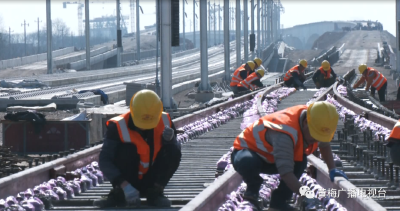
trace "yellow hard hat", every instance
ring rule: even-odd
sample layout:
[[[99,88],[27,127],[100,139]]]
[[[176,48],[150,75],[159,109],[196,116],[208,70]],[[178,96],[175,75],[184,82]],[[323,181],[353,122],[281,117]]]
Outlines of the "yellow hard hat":
[[[154,91],[145,89],[139,91],[131,98],[130,109],[131,115],[134,123],[138,128],[143,129],[151,129],[155,128],[160,120],[163,110],[163,106],[162,102],[159,97]]]
[[[307,121],[311,137],[315,139],[320,142],[330,142],[332,139],[336,130],[339,118],[337,111],[334,105],[324,101],[320,102],[317,102],[310,104],[307,110]]]
[[[324,71],[328,71],[330,69],[330,65],[329,61],[325,60],[321,62],[323,63],[321,65]]]
[[[254,60],[254,63],[258,66],[260,66],[262,64],[262,60],[261,59],[256,57]]]
[[[365,64],[360,64],[358,68],[360,73],[363,74],[363,72],[367,69],[367,65]]]
[[[258,69],[257,72],[258,73],[262,76],[260,77],[264,77],[264,73],[265,74],[263,69]]]
[[[255,68],[255,63],[252,61],[248,61],[247,64],[251,70],[254,70]]]
[[[306,60],[302,59],[304,60],[300,60],[299,64],[303,66],[305,68],[307,68],[308,64]]]

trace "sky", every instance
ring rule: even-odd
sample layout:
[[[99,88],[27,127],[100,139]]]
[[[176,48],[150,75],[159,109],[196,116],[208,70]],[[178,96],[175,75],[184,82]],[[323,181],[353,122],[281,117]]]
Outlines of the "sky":
[[[297,25],[321,21],[348,20],[377,20],[383,24],[384,29],[395,35],[395,0],[325,0],[281,0],[284,11],[281,15],[281,24],[285,28]],[[25,28],[28,33],[37,31],[37,17],[41,28],[46,25],[46,0],[0,0],[0,16],[2,19],[3,30],[7,30],[11,28],[12,33],[24,33],[24,28],[22,24],[25,22],[30,25]],[[78,4],[68,4],[67,8],[63,9],[63,0],[51,0],[52,20],[57,18],[62,19],[73,32],[77,35],[78,27]],[[90,0],[89,8],[90,10],[90,19],[115,14],[116,4],[116,0]],[[140,0],[140,6],[142,7],[144,14],[140,14],[140,28],[144,30],[144,26],[155,24],[155,0]],[[186,23],[186,31],[193,31],[191,23],[193,15],[193,0],[187,0],[185,7],[187,16]],[[130,0],[121,0],[121,13],[126,16],[130,17]],[[128,28],[128,32],[131,32],[130,19],[124,21]],[[212,5],[214,3],[223,5],[223,0],[211,0]],[[183,0],[180,1],[180,16],[182,20],[182,10]],[[237,1],[230,1],[230,7],[234,7]],[[196,13],[199,13],[199,7],[196,7]],[[78,2],[79,0],[69,0],[71,2]],[[83,20],[85,15],[83,8]],[[223,17],[223,11],[219,14]],[[183,25],[181,20],[181,31]],[[82,4],[85,0],[81,0]],[[250,6],[250,0],[248,2]]]

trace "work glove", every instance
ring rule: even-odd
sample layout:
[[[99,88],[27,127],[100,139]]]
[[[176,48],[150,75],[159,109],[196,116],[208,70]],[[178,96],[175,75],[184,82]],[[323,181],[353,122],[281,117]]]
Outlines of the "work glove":
[[[334,181],[334,177],[339,176],[344,177],[347,181],[348,179],[348,178],[344,172],[335,168],[335,169],[330,170],[329,177],[330,175],[330,180],[333,182]]]
[[[167,126],[165,126],[165,128],[162,135],[163,135],[163,138],[167,141],[171,141],[173,139],[174,135],[174,130],[171,128]]]
[[[125,199],[127,203],[128,206],[140,206],[140,192],[132,186],[129,184],[123,188],[124,193],[125,195]]]

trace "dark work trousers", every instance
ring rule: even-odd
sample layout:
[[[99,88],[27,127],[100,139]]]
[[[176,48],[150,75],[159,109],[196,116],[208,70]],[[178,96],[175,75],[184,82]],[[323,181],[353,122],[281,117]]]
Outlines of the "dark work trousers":
[[[293,87],[297,89],[299,89],[299,87],[294,81],[293,77],[291,77],[288,81],[284,81],[284,85],[287,87]],[[305,79],[301,78],[300,76],[299,79],[303,84],[305,81]]]
[[[314,80],[313,80],[316,85],[317,85],[317,82],[319,83],[319,87],[317,86],[315,87],[318,89],[324,87],[329,87],[335,83],[336,82],[336,78],[333,77],[326,79],[325,80],[323,75],[321,75],[318,77]]]
[[[240,87],[234,86],[235,87],[231,87],[231,89],[234,93],[235,94],[243,93],[243,94],[251,92],[252,91],[244,87]]]
[[[379,91],[378,92],[380,102],[384,102],[385,100],[385,94],[387,86],[387,82],[386,81]],[[376,88],[375,88],[371,86],[371,94],[374,95],[375,95]]]
[[[152,188],[155,183],[164,187],[165,187],[174,174],[178,168],[180,163],[181,157],[181,152],[179,146],[175,144],[170,144],[162,146],[154,162],[149,168],[147,172],[140,181],[138,177],[140,157],[137,153],[136,146],[132,144],[122,144],[119,148],[116,154],[115,163],[117,167],[121,172],[123,178],[124,178],[134,187],[141,193],[141,196],[146,196],[147,190],[148,188]]]
[[[248,149],[244,149],[236,152],[236,150],[232,153],[231,158],[234,169],[241,175],[244,181],[247,185],[247,190],[245,191],[252,194],[259,193],[259,190],[263,181],[262,177],[259,175],[260,173],[269,174],[279,174],[275,164],[270,164],[266,162],[256,153]],[[277,189],[272,192],[270,206],[272,208],[281,208],[286,206],[286,201],[291,199],[293,193],[285,183],[282,179]],[[303,161],[299,162],[295,162],[294,171],[295,176],[299,179],[307,166],[307,156],[303,156]]]
[[[397,92],[397,100],[400,100],[400,85]]]

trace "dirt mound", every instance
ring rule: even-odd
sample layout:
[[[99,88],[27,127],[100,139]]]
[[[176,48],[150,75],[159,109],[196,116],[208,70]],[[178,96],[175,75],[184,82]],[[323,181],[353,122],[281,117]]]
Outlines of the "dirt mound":
[[[327,49],[333,46],[334,43],[342,38],[347,32],[326,32],[317,39],[314,43],[312,47],[312,49],[316,49],[314,48],[321,49]]]

